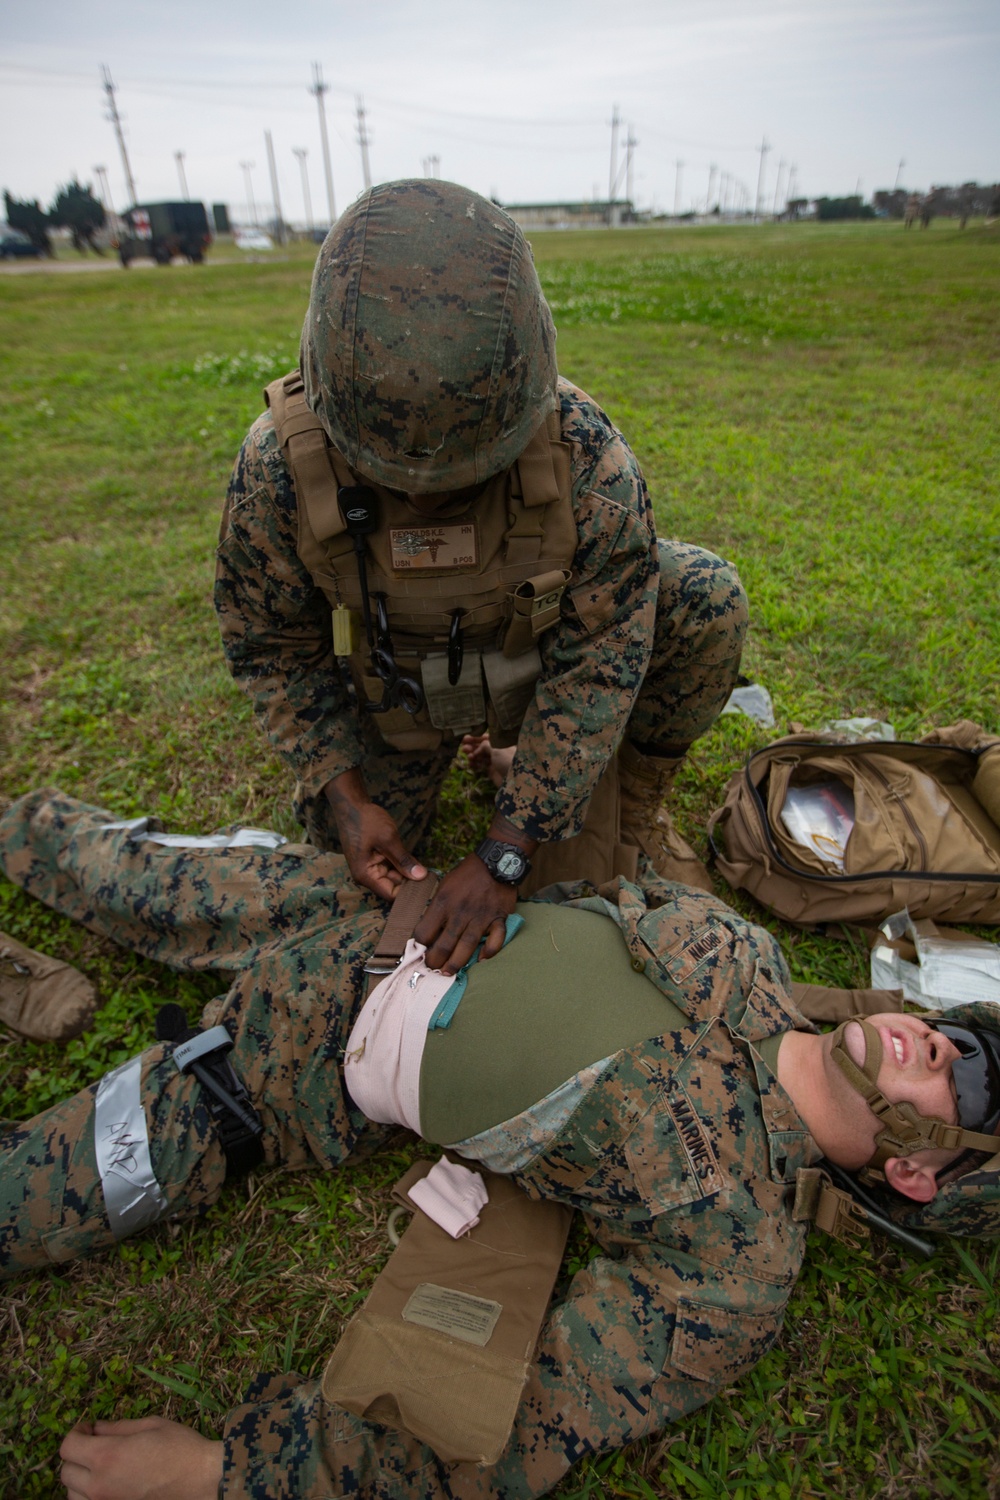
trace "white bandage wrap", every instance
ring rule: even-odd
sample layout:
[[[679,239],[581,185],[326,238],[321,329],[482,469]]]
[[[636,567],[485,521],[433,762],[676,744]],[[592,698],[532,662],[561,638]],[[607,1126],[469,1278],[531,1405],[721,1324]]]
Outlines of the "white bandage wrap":
[[[203,836],[165,833],[149,829],[150,817],[138,817],[134,819],[108,822],[101,826],[105,832],[127,831],[134,843],[149,842],[168,848],[203,850],[258,848],[273,850],[283,846],[287,841],[285,837],[272,830],[264,830],[248,827],[239,827],[231,832]]]
[[[110,1227],[116,1239],[121,1239],[151,1224],[166,1213],[169,1206],[152,1168],[146,1119],[140,1096],[141,1057],[135,1057],[102,1078],[95,1099],[95,1151]]]

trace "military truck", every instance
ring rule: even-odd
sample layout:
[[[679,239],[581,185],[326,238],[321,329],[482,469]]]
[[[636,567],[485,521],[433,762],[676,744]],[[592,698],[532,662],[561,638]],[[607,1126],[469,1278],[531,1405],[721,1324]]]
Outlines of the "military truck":
[[[150,257],[159,264],[168,265],[175,255],[183,255],[193,263],[201,263],[212,238],[205,207],[201,202],[184,201],[140,204],[129,208],[122,217],[122,225],[117,248],[122,264],[127,267],[132,259],[141,256]]]

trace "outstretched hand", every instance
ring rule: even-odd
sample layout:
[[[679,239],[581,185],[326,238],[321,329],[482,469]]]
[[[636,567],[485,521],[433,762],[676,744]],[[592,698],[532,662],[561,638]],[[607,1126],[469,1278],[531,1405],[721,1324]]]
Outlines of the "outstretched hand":
[[[335,816],[341,847],[355,882],[386,900],[392,900],[405,879],[422,880],[428,872],[403,845],[395,822],[387,811],[369,799],[360,772],[355,769],[344,773],[326,785],[325,791]]]
[[[69,1500],[217,1500],[223,1469],[223,1444],[203,1437],[186,1426],[156,1416],[137,1420],[81,1422],[68,1433],[61,1446],[61,1480]]]
[[[480,940],[486,938],[480,958],[487,959],[499,952],[504,942],[507,916],[513,912],[517,897],[517,888],[496,881],[476,854],[469,854],[445,876],[414,933],[415,940],[428,946],[425,961],[430,969],[438,969],[449,975],[456,973],[473,955]]]

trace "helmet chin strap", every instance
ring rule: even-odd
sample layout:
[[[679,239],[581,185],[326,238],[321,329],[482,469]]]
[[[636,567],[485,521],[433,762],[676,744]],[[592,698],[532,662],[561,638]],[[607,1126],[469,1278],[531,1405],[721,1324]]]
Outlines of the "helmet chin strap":
[[[997,1137],[966,1130],[935,1116],[923,1116],[908,1102],[891,1104],[877,1087],[877,1080],[883,1057],[882,1041],[875,1027],[865,1017],[855,1016],[840,1025],[833,1034],[832,1057],[849,1083],[862,1096],[883,1127],[876,1136],[874,1153],[858,1175],[863,1182],[885,1181],[884,1166],[890,1157],[906,1157],[919,1151],[937,1149],[954,1151],[970,1149],[997,1152]],[[856,1024],[861,1028],[865,1042],[865,1057],[860,1066],[853,1061],[844,1044],[844,1034],[849,1024]]]

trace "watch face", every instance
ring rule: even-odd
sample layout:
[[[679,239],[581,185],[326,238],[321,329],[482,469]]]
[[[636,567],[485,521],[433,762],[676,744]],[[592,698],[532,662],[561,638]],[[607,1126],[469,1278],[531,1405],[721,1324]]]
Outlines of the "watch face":
[[[523,857],[512,851],[505,851],[496,862],[496,873],[502,880],[513,881],[518,879],[523,869],[524,863]]]

